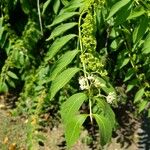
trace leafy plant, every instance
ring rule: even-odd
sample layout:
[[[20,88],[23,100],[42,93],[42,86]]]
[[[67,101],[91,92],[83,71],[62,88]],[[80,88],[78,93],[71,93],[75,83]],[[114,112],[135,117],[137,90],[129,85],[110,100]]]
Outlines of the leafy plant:
[[[118,107],[132,101],[138,113],[146,111],[150,117],[149,103],[150,91],[149,77],[150,71],[150,50],[149,46],[150,40],[150,11],[150,5],[149,1],[135,0],[134,1],[128,0],[113,1],[107,0],[70,0],[40,1],[18,0],[12,1],[8,0],[1,3],[0,32],[0,54],[5,57],[0,64],[0,93],[6,93],[10,91],[15,90],[20,86],[16,110],[17,114],[23,114],[27,116],[29,121],[29,142],[33,136],[31,132],[38,129],[40,115],[53,105],[53,102],[59,106],[61,116],[65,131],[65,135],[68,148],[72,147],[80,136],[81,129],[84,128],[84,123],[90,119],[91,124],[96,123],[100,131],[100,139],[102,147],[110,141],[112,136],[112,132],[116,127],[115,111]],[[15,20],[12,14],[18,10],[24,19],[24,23],[19,27],[19,18]],[[81,110],[84,104],[87,110]],[[32,149],[32,141],[28,148]],[[15,21],[18,26],[15,25]]]

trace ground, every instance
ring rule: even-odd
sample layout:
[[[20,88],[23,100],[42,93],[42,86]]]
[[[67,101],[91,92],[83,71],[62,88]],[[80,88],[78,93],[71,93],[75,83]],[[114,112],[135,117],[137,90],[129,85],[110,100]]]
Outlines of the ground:
[[[27,129],[27,121],[25,118],[21,117],[13,117],[11,114],[11,109],[10,104],[6,103],[3,96],[1,96],[0,101],[0,150],[27,150]],[[64,150],[66,149],[65,144],[64,133],[62,124],[60,122],[60,124],[50,129],[47,125],[43,131],[42,129],[41,134],[44,138],[44,141],[39,141],[38,145],[39,146],[35,145],[36,148],[32,149],[38,150],[36,149],[43,150]],[[123,136],[124,132],[120,132],[119,134],[123,134],[118,137],[112,139],[111,143],[106,146],[105,146],[104,150],[126,150],[124,149],[131,150],[137,150],[138,136],[139,135],[135,132],[132,136],[132,141],[128,146],[127,142],[122,144],[120,143],[121,139]],[[73,150],[91,150],[95,149],[96,150],[100,148],[96,147],[98,148],[90,148],[90,145],[85,144],[83,141],[87,141],[88,134],[86,130],[82,132],[80,139],[75,145],[72,149]]]

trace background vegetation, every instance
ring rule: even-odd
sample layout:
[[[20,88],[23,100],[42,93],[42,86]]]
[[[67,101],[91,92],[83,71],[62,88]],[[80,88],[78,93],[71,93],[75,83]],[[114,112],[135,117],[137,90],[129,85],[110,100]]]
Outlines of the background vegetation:
[[[150,4],[149,0],[141,1],[143,0],[80,0],[43,0],[39,1],[23,0],[2,0],[0,4],[0,94],[12,93],[17,97],[12,114],[25,116],[29,125],[28,140],[28,149],[33,149],[33,141],[38,139],[34,133],[39,130],[40,126],[44,124],[41,116],[46,113],[51,113],[54,118],[61,118],[64,125],[65,135],[68,149],[76,142],[80,135],[81,127],[88,128],[99,128],[100,134],[101,148],[110,141],[112,134],[119,126],[121,118],[128,109],[138,118],[137,114],[143,112],[149,117],[150,115],[150,81]]]

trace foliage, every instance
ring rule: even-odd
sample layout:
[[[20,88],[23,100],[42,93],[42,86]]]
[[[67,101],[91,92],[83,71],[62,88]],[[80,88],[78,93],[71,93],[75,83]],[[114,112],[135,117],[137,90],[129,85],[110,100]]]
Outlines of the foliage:
[[[28,116],[31,123],[31,129],[37,130],[39,122],[40,115],[53,105],[53,101],[59,106],[60,112],[64,125],[66,140],[69,149],[78,139],[81,129],[89,116],[91,123],[97,122],[100,132],[100,138],[102,146],[109,142],[111,138],[112,133],[116,125],[115,112],[112,110],[120,105],[128,103],[129,100],[133,101],[137,112],[147,111],[150,117],[149,101],[150,97],[150,83],[149,85],[150,72],[150,1],[134,0],[135,1],[127,0],[114,1],[106,0],[57,0],[53,1],[49,0],[45,1],[13,0],[15,1],[6,0],[2,0],[0,16],[0,71],[0,93],[6,93],[13,90],[17,90],[20,94],[17,103],[16,112]],[[87,111],[81,113],[83,103],[87,107]],[[15,17],[11,14],[18,13],[22,16]],[[32,150],[32,144],[28,147]]]

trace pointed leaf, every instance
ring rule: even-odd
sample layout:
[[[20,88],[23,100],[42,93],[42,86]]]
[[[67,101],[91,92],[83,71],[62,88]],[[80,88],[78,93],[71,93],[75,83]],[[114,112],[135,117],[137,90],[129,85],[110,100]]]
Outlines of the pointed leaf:
[[[87,117],[87,115],[76,115],[78,116],[73,116],[70,118],[68,118],[68,122],[65,126],[65,136],[67,144],[67,147],[70,148],[72,147],[70,146],[73,146],[78,139],[80,135],[82,125],[86,119]]]
[[[54,79],[56,80],[53,80],[50,90],[50,99],[52,99],[59,90],[70,81],[73,76],[81,69],[78,68],[71,68],[67,69],[60,74]]]
[[[54,68],[52,71],[50,78],[50,80],[54,80],[59,73],[70,63],[72,62],[72,61],[79,51],[77,50],[72,50],[74,51],[69,51],[67,52],[55,63]]]
[[[99,127],[100,133],[100,135],[101,139],[100,137],[101,144],[102,146],[106,144],[110,141],[112,134],[112,129],[110,120],[109,120],[103,116],[101,115],[95,114],[93,115]]]
[[[133,11],[129,16],[127,19],[128,20],[134,19],[144,14],[145,13],[147,12],[142,8],[143,9],[141,9],[137,11]]]
[[[55,0],[54,2],[53,9],[55,14],[57,14],[60,6],[60,0]]]
[[[148,101],[144,100],[141,102],[140,101],[139,108],[138,113],[139,111],[139,113],[143,111],[146,107],[148,103]]]
[[[103,109],[104,116],[107,118],[109,119],[107,120],[110,120],[112,127],[115,125],[115,115],[112,109],[107,102],[100,98],[96,98],[97,103],[96,104],[97,106]]]
[[[46,62],[53,58],[58,51],[68,42],[73,38],[77,36],[74,34],[70,34],[65,36],[64,36],[58,39],[56,39],[49,49],[45,59],[45,63]]]
[[[0,94],[3,93],[9,92],[8,91],[8,87],[6,83],[4,82],[5,83],[0,82]]]
[[[67,4],[69,5],[67,5],[63,8],[61,10],[59,14],[62,14],[66,12],[72,12],[81,7],[84,5],[84,0],[72,0],[72,1]]]
[[[87,98],[86,94],[82,93],[78,93],[73,95],[69,98],[68,98],[66,102],[62,104],[61,110],[61,114],[64,124],[65,124],[67,123],[69,119],[67,118],[71,118],[74,114],[75,116],[83,103]]]
[[[10,71],[9,72],[8,70],[7,75],[14,79],[18,79],[17,75],[14,73]]]
[[[42,15],[43,14],[44,14],[48,6],[51,2],[53,0],[47,0],[43,5]]]
[[[143,89],[145,88],[141,88],[136,94],[134,99],[134,103],[135,103],[141,100],[143,95],[144,95],[145,90]]]
[[[125,75],[125,77],[124,82],[128,81],[134,74],[134,72],[135,72],[133,68],[130,68]]]
[[[68,30],[72,28],[76,25],[78,24],[76,23],[72,22],[74,23],[68,23],[62,24],[58,26],[52,31],[51,36],[46,40],[48,41],[60,35],[61,35]]]
[[[144,48],[143,46],[142,53],[145,54],[149,54],[150,52],[150,33],[149,33],[144,42]]]
[[[148,17],[142,17],[142,18],[138,26],[137,25],[137,29],[136,27],[133,33],[133,42],[136,43],[141,40],[145,33],[147,29],[148,25]]]
[[[107,21],[109,19],[120,10],[123,6],[127,5],[130,1],[131,0],[120,0],[120,1],[116,3],[113,5],[107,18]]]
[[[68,13],[64,13],[57,16],[52,23],[53,24],[46,26],[49,28],[60,23],[61,23],[66,20],[74,16],[75,15],[80,14],[77,12],[66,12]]]

